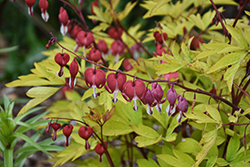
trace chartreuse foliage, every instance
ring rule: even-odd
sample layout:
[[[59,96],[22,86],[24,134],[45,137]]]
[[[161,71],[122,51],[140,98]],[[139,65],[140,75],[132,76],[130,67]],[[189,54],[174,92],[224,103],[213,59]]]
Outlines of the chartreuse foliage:
[[[42,133],[45,129],[36,129],[47,124],[47,121],[43,120],[38,120],[42,117],[48,113],[48,111],[36,116],[26,120],[27,121],[21,121],[27,116],[32,113],[41,109],[41,107],[30,110],[23,114],[13,118],[12,111],[14,106],[14,102],[9,100],[5,95],[4,98],[4,108],[0,107],[1,110],[0,115],[0,151],[4,157],[4,161],[0,161],[1,166],[8,167],[12,166],[17,167],[22,167],[27,157],[34,153],[34,152],[41,151],[49,155],[48,151],[59,151],[63,150],[63,147],[52,145],[52,140],[50,139],[44,140],[40,142],[37,142]],[[14,151],[15,146],[19,138],[25,141],[25,144],[20,148]],[[30,137],[26,136],[24,133],[32,129],[36,131],[36,133]]]
[[[163,79],[161,75],[178,71],[179,79],[175,86],[177,94],[183,94],[189,103],[188,111],[180,123],[177,122],[177,115],[167,116],[166,108],[169,102],[164,103],[160,114],[154,107],[152,116],[146,114],[146,106],[137,101],[139,108],[135,113],[133,109],[133,103],[125,100],[118,91],[118,102],[113,105],[112,100],[113,95],[108,93],[104,88],[96,89],[99,95],[95,100],[92,96],[93,88],[88,88],[84,81],[84,71],[91,66],[83,59],[78,58],[79,68],[75,90],[65,92],[66,99],[57,101],[49,108],[50,113],[46,113],[46,117],[82,120],[94,129],[95,133],[103,137],[109,141],[108,150],[115,167],[127,161],[130,165],[136,162],[139,167],[150,166],[174,167],[208,166],[249,166],[250,157],[249,142],[249,136],[250,130],[248,126],[249,121],[247,117],[250,112],[249,85],[249,69],[250,31],[250,26],[247,25],[248,19],[244,16],[242,20],[228,19],[218,20],[218,12],[224,11],[223,7],[215,10],[212,6],[212,2],[217,5],[239,5],[231,0],[185,0],[181,1],[161,0],[145,0],[139,5],[147,10],[142,19],[146,20],[155,16],[163,16],[161,20],[157,20],[156,28],[147,30],[141,30],[141,25],[131,25],[127,32],[123,33],[121,39],[129,48],[137,42],[142,42],[142,45],[149,45],[155,39],[153,35],[156,30],[168,34],[168,39],[163,43],[167,53],[149,58],[144,56],[130,62],[134,68],[128,72],[127,80],[132,80],[134,76],[147,80]],[[71,77],[68,68],[64,67],[64,75],[59,78],[57,74],[60,68],[54,60],[55,54],[62,51],[59,46],[51,50],[43,52],[48,58],[35,64],[35,68],[31,70],[32,74],[21,76],[16,81],[6,84],[6,86],[35,86],[26,93],[32,99],[20,110],[19,114],[26,114],[29,110],[55,94],[67,84],[65,79]],[[97,43],[98,39],[104,39],[109,47],[113,41],[105,31],[114,23],[119,24],[131,13],[138,2],[128,2],[122,11],[116,11],[119,0],[104,1],[100,0],[101,7],[94,7],[94,14],[87,17],[100,22],[91,30]],[[61,165],[69,161],[74,162],[80,166],[100,166],[98,158],[89,158],[83,161],[77,159],[88,152],[84,149],[85,141],[73,132],[71,143],[65,150],[54,154],[55,165]],[[75,41],[68,37],[64,37],[59,43],[68,50],[62,50],[70,55],[69,65],[76,56],[69,51],[74,49]],[[111,55],[107,55],[108,69],[120,70],[123,59],[116,63]],[[92,151],[98,142],[96,138],[90,138],[88,141]],[[160,84],[164,91],[164,98],[170,86],[161,80]],[[101,166],[110,166],[108,160],[104,155],[104,159]],[[105,121],[104,116],[108,111],[111,118]],[[74,128],[75,133],[80,128],[81,124],[76,124]],[[81,49],[77,54],[81,56],[86,56],[87,50],[83,54]],[[221,33],[217,30],[225,30],[229,35]],[[202,38],[198,45],[193,44]],[[5,156],[10,156],[9,152],[5,152]],[[94,120],[101,120],[101,125]],[[37,148],[38,144],[30,144]],[[107,69],[106,76],[110,73]],[[42,151],[47,151],[45,146]],[[159,64],[159,61],[167,62]],[[211,24],[215,17],[215,22]],[[85,88],[84,92],[81,88]]]

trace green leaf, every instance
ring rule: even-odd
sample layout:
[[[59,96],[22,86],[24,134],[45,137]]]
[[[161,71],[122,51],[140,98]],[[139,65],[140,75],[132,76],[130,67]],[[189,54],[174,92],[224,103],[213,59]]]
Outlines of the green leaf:
[[[25,141],[29,143],[36,148],[41,151],[49,155],[50,156],[51,156],[45,149],[38,144],[36,143],[28,137],[25,135],[21,133],[14,133],[13,136],[19,138],[20,138]]]
[[[135,132],[136,133],[139,135],[149,138],[153,138],[154,139],[160,136],[155,130],[147,126],[140,124],[137,126],[135,126],[131,125],[131,127]]]
[[[13,165],[13,157],[14,159],[13,154],[13,149],[7,148],[5,148],[3,156],[4,158],[4,166],[7,167],[12,167]]]
[[[18,115],[25,113],[26,111],[32,108],[41,103],[57,92],[60,88],[61,87],[33,87],[35,88],[31,88],[27,93],[27,97],[28,96],[32,98],[34,98],[28,102],[19,112]]]
[[[18,49],[18,46],[13,46],[11,47],[5,48],[1,48],[0,51],[0,53],[5,53],[14,51]]]
[[[199,142],[201,143],[206,142],[203,146],[200,151],[197,155],[196,157],[196,161],[194,167],[198,167],[203,160],[206,156],[212,147],[215,143],[217,136],[218,132],[215,128],[215,130],[209,132],[203,135],[203,139]]]
[[[214,163],[215,164],[217,160],[217,156],[212,156],[211,158],[210,156],[206,164],[206,167],[214,167]]]
[[[192,138],[185,138],[185,140],[181,142],[175,147],[176,149],[185,153],[190,153],[194,155],[195,156],[196,156],[202,147],[203,146],[198,145],[198,142]]]
[[[222,123],[221,117],[219,111],[214,107],[210,105],[206,104],[205,103],[205,108],[206,110],[213,119],[216,120],[217,123]]]
[[[229,32],[232,36],[243,48],[248,49],[248,45],[240,29],[236,27],[236,28],[233,27],[227,24],[226,27]]]
[[[120,120],[116,121],[110,119],[110,120],[105,123],[103,127],[103,135],[108,136],[114,136],[123,135],[133,132],[133,131],[130,126],[124,123],[119,121]]]
[[[240,51],[238,51],[240,52],[230,53],[223,57],[208,70],[207,73],[208,74],[215,72],[219,70],[235,63],[239,61],[240,57],[243,57],[241,56],[245,57],[247,54],[247,52],[243,51],[244,52]]]
[[[193,166],[195,162],[193,158],[190,156],[189,155],[177,150],[173,150],[173,152],[176,157],[172,156],[173,155],[164,154],[156,155],[157,157],[158,158],[162,160],[168,164],[176,167],[191,167]]]
[[[154,160],[150,159],[146,160],[147,159],[138,159],[137,162],[138,166],[141,167],[160,167],[158,165]]]
[[[227,149],[226,156],[226,160],[228,161],[232,161],[237,155],[237,153],[239,149],[240,145],[240,141],[236,133],[235,133],[233,137],[230,138],[229,143]]]
[[[216,123],[216,121],[212,119],[201,111],[199,111],[193,110],[192,113],[185,113],[185,115],[187,118],[196,120],[197,123]]]
[[[229,164],[225,159],[218,157],[216,163],[217,165],[222,166],[227,166]]]
[[[131,11],[137,3],[137,1],[132,4],[132,2],[128,2],[125,7],[123,11],[118,13],[117,15],[118,15],[119,22],[120,20],[121,22],[124,18],[128,17],[127,16]]]
[[[99,102],[99,105],[104,105],[104,110],[106,111],[111,109],[112,107],[112,102],[111,95],[107,92],[109,91],[106,91],[102,92],[100,96],[99,100],[98,104]]]

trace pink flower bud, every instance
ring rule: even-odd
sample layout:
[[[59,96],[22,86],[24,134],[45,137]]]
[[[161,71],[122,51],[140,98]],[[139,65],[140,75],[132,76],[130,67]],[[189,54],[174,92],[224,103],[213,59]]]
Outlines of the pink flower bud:
[[[168,37],[169,36],[165,33],[162,34],[157,31],[155,32],[154,33],[155,40],[161,44],[163,43],[163,39],[165,41]]]
[[[150,89],[147,89],[143,96],[142,96],[141,100],[145,105],[148,104],[147,107],[147,113],[150,115],[152,115],[153,111],[152,113],[152,107],[153,107],[157,104],[153,102],[155,101],[155,99],[153,93]]]
[[[168,116],[172,115],[175,111],[175,105],[174,107],[177,98],[177,94],[174,88],[173,89],[173,85],[171,85],[171,86],[167,93],[167,98],[169,102],[169,104],[166,109],[167,114]]]
[[[105,78],[106,76],[104,71],[100,69],[97,69],[89,68],[85,71],[84,75],[85,77],[85,81],[88,87],[92,87],[93,89],[93,97],[95,98],[97,97],[96,88],[97,87],[99,89],[103,87],[105,83],[106,79]]]
[[[176,105],[177,109],[177,110],[179,113],[179,115],[177,117],[177,121],[180,122],[181,122],[181,120],[183,116],[185,117],[184,113],[186,113],[188,109],[188,103],[186,99],[182,96],[179,94],[177,98],[178,98],[178,104]]]
[[[86,139],[85,148],[86,150],[90,149],[90,144],[89,146],[88,140],[91,136],[93,133],[93,128],[89,126],[90,127],[83,126],[82,125],[79,129],[78,133],[80,137],[84,139],[85,141]]]
[[[47,0],[40,0],[38,5],[39,5],[40,10],[41,8],[41,15],[44,21],[47,22],[49,18],[49,15],[47,11],[48,5],[49,5]]]
[[[106,40],[99,40],[97,44],[98,48],[102,53],[107,54],[109,50],[106,42],[104,41]]]
[[[68,146],[68,141],[69,137],[71,134],[73,129],[73,125],[69,124],[69,125],[64,126],[63,131],[64,136],[65,134],[66,140],[66,144],[64,145]]]
[[[60,11],[58,17],[61,24],[60,33],[61,31],[62,35],[64,35],[68,32],[68,28],[67,26],[69,22],[69,18],[66,10],[62,7],[61,6]]]
[[[133,69],[133,67],[129,61],[129,59],[126,59],[124,60],[122,65],[124,70],[127,71],[129,71]]]
[[[108,32],[109,36],[112,38],[116,39],[120,39],[122,35],[123,31],[120,27],[118,28],[113,27],[109,29]]]
[[[156,108],[158,112],[161,112],[162,106],[162,102],[163,104],[166,100],[166,98],[162,99],[163,95],[163,91],[161,86],[160,84],[152,83],[152,92],[155,99],[156,104],[157,102]]]
[[[91,11],[93,15],[96,15],[94,11],[94,7],[99,7],[98,0],[96,0],[92,2],[91,5]]]
[[[98,155],[99,153],[99,161],[102,162],[102,155],[105,151],[105,148],[104,147],[101,143],[97,143],[97,145],[95,147],[95,151]],[[106,149],[107,147],[107,142],[104,142]]]
[[[63,53],[58,53],[56,54],[54,59],[56,63],[60,65],[60,68],[61,66],[59,73],[57,74],[61,77],[63,74],[63,68],[68,62],[70,58],[68,54],[66,53],[61,54]]]
[[[59,123],[53,122],[52,125],[51,125],[54,130],[54,134],[52,138],[53,142],[54,141],[58,138],[57,137],[56,133],[59,128],[60,130],[61,125]]]
[[[101,53],[98,49],[92,48],[89,52],[87,56],[88,59],[92,61],[97,62],[101,59]]]
[[[133,108],[136,112],[138,109],[138,105],[137,107],[136,101],[137,99],[141,99],[143,95],[146,90],[146,89],[145,85],[143,81],[139,79],[134,80],[136,81],[132,81],[130,80],[125,82],[124,86],[123,87],[123,97],[128,101],[129,101],[133,100],[134,102],[134,106]]]
[[[114,93],[114,95],[112,100],[115,104],[117,101],[117,93],[120,91],[122,91],[124,83],[126,82],[126,75],[119,73],[110,73],[107,77],[107,85],[105,85],[105,89],[110,93]]]
[[[166,55],[166,50],[161,44],[157,44],[156,49],[156,54],[154,51],[154,55],[157,56],[162,56],[162,53],[165,53]]]
[[[33,5],[35,4],[36,0],[25,0],[26,3],[28,7],[28,12],[30,16],[33,16]]]
[[[79,70],[79,66],[76,60],[76,58],[74,58],[69,67],[69,71],[71,75],[71,77],[69,79],[69,84],[70,88],[73,88],[75,86],[76,82],[76,76]]]

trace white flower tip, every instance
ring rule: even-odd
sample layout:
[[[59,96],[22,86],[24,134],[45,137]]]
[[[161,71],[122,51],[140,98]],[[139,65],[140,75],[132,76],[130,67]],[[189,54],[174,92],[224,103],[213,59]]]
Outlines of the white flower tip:
[[[49,15],[47,11],[45,13],[41,13],[41,16],[45,22],[47,22],[49,18]]]
[[[60,31],[64,37],[67,32],[68,30],[68,27],[63,25],[64,24],[61,24]]]

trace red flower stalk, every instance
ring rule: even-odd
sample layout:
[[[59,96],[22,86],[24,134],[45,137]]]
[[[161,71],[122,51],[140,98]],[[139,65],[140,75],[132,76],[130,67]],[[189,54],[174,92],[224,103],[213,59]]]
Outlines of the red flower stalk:
[[[48,5],[49,5],[47,0],[40,0],[38,5],[39,5],[40,10],[41,8],[41,15],[44,21],[47,22],[49,18],[49,15],[47,11]]]
[[[63,75],[63,68],[68,62],[70,58],[68,54],[66,53],[58,53],[56,54],[54,59],[56,63],[60,65],[60,72],[59,70],[58,74],[60,77]]]
[[[105,150],[104,146],[100,143],[97,143],[96,147],[95,145],[95,151],[98,155],[99,153],[99,162],[102,162],[102,155],[105,151]],[[107,148],[107,142],[104,142],[105,147]]]
[[[105,85],[105,89],[110,93],[114,93],[113,100],[112,98],[113,103],[116,103],[117,101],[117,93],[120,91],[122,91],[124,83],[126,82],[126,75],[119,73],[110,73],[107,77],[107,85]]]
[[[64,145],[68,146],[69,144],[68,139],[69,141],[69,137],[71,134],[73,129],[73,125],[71,124],[64,126],[63,131],[64,136],[65,134],[66,140],[66,144]]]
[[[60,11],[58,17],[61,24],[60,32],[61,32],[63,36],[68,32],[68,28],[67,26],[69,22],[69,18],[66,10],[62,7],[61,6]]]
[[[93,97],[95,98],[97,97],[96,86],[99,89],[103,87],[105,83],[106,79],[105,78],[106,76],[104,71],[100,69],[97,69],[89,68],[85,71],[84,75],[85,77],[85,81],[88,87],[92,87],[93,89]]]
[[[61,125],[59,123],[53,122],[52,125],[51,125],[54,130],[54,133],[52,139],[54,142],[57,138],[57,137],[56,133],[59,128],[60,130]]]
[[[86,139],[85,148],[86,150],[90,149],[90,144],[89,146],[88,140],[91,136],[93,133],[93,128],[89,126],[90,127],[83,126],[82,125],[79,129],[78,133],[80,137],[84,139],[85,141]]]
[[[72,90],[75,85],[76,83],[76,76],[79,70],[79,66],[76,60],[76,58],[74,58],[69,67],[69,69],[71,76],[69,79],[69,85]]]
[[[128,101],[129,101],[133,100],[134,102],[134,106],[133,108],[136,112],[138,109],[138,105],[137,107],[136,101],[137,99],[141,99],[143,95],[146,90],[146,89],[145,85],[143,81],[139,79],[134,80],[136,81],[132,81],[130,80],[125,82],[125,83],[123,87],[123,92],[122,94],[124,98]]]
[[[25,0],[26,3],[28,7],[28,14],[31,16],[33,16],[33,5],[35,4],[36,0]]]

